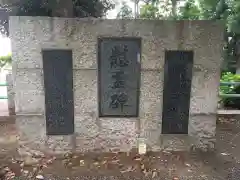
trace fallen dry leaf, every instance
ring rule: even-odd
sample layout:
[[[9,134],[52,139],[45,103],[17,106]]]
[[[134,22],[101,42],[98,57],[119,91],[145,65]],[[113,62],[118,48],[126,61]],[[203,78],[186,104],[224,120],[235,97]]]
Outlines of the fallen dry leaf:
[[[30,172],[28,170],[24,170],[23,173],[25,175],[26,175]]]
[[[119,162],[121,160],[115,160],[111,161],[111,163],[115,164]]]
[[[65,165],[67,165],[70,161],[68,159],[66,159],[61,162]]]
[[[177,155],[176,158],[177,161],[179,161],[181,157],[179,156],[181,155]]]
[[[153,171],[152,175],[152,179],[153,178],[157,176],[157,172],[155,171]]]
[[[164,150],[163,153],[170,154],[172,154],[172,152]]]
[[[139,157],[138,158],[134,158],[135,161],[141,161],[143,159]]]
[[[184,164],[189,167],[191,166],[191,165],[187,163]]]
[[[72,158],[73,156],[73,154],[69,152],[63,155],[65,156],[63,157],[68,158]]]
[[[106,164],[107,162],[105,159],[102,163],[102,165]]]
[[[70,161],[67,165],[68,166],[72,166],[73,165]]]
[[[24,167],[24,163],[23,161],[20,165],[20,167]]]
[[[47,165],[45,164],[43,164],[39,166],[39,169],[42,170],[43,168],[47,168]]]
[[[38,175],[37,174],[36,179],[40,180],[44,180],[44,177],[42,175]]]
[[[84,160],[80,160],[80,166],[84,166]]]
[[[145,177],[150,176],[148,175],[152,172],[146,170],[145,168],[143,171],[142,171],[145,176]]]
[[[113,160],[117,160],[117,156],[113,156],[112,158]]]
[[[134,171],[134,170],[133,166],[128,167],[126,170],[119,171],[122,173],[130,172]]]
[[[99,165],[99,162],[95,162],[93,163],[95,166]]]
[[[73,159],[77,159],[79,157],[75,155],[74,157],[73,155]]]
[[[33,171],[34,173],[37,172],[38,169],[36,168],[37,167],[33,168]]]
[[[53,163],[53,161],[54,160],[50,159],[48,160],[47,160],[46,164],[48,165]]]

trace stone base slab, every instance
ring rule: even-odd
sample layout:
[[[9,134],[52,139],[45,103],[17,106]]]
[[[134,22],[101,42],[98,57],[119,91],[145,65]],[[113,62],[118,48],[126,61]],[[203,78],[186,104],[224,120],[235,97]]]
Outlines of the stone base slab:
[[[137,144],[139,136],[136,132],[122,131],[121,133],[118,131],[107,130],[102,123],[98,130],[93,134],[89,131],[77,131],[75,134],[66,136],[46,136],[45,118],[42,116],[33,116],[16,116],[16,125],[19,136],[19,153],[28,152],[27,154],[32,154],[31,152],[40,151],[44,153],[57,154],[62,154],[68,152],[86,152],[90,151],[92,152],[96,151],[105,152],[126,152],[137,147]],[[200,115],[196,116],[190,117],[189,131],[189,135],[165,135],[158,133],[151,133],[159,137],[150,138],[154,140],[154,146],[152,146],[153,142],[149,140],[149,138],[145,137],[148,151],[160,151],[164,150],[169,151],[188,151],[193,148],[201,149],[205,151],[214,149],[215,145],[215,138],[216,116],[210,115]],[[85,129],[83,123],[78,122],[77,117],[75,123],[83,126],[81,128]],[[134,125],[124,125],[134,128]],[[74,130],[79,130],[76,126]]]

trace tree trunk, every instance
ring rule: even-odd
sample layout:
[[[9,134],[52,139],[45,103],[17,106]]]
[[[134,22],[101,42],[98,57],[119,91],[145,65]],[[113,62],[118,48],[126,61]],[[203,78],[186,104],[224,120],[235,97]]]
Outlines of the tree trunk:
[[[139,0],[137,0],[136,5],[136,9],[137,19],[139,16]]]
[[[236,74],[240,74],[240,59],[238,57],[237,61],[236,70]]]
[[[176,14],[177,6],[177,0],[171,0],[172,2],[172,14],[173,18],[175,18],[177,13]]]
[[[236,57],[237,61],[236,66],[236,74],[240,74],[240,40],[238,40],[237,44],[236,42],[237,48]]]
[[[138,8],[140,7],[138,7],[139,1],[139,0],[131,0],[134,4],[134,17],[135,19],[138,18],[139,12]]]
[[[137,17],[137,8],[136,1],[134,1],[134,14],[135,20]]]
[[[71,0],[54,0],[57,2],[51,7],[53,8],[52,11],[52,15],[55,17],[73,17],[73,1]]]

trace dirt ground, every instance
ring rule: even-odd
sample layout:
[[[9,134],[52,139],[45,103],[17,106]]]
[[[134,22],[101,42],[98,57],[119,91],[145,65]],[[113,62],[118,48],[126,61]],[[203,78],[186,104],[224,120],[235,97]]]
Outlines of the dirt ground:
[[[215,153],[190,152],[192,153],[180,152],[176,153],[172,152],[160,152],[156,153],[150,152],[143,156],[139,156],[134,150],[129,153],[107,153],[95,154],[91,153],[85,154],[65,154],[63,157],[59,158],[47,156],[37,162],[30,165],[17,160],[16,144],[17,140],[16,131],[13,123],[1,123],[0,132],[0,165],[2,169],[0,172],[0,179],[13,179],[13,177],[22,177],[22,179],[35,179],[36,175],[40,179],[42,175],[46,179],[77,179],[105,179],[103,180],[112,179],[154,179],[165,180],[179,179],[186,180],[191,179],[198,180],[236,180],[240,179],[240,117],[228,118],[224,118],[220,118],[221,123],[218,123],[217,128],[217,149]]]

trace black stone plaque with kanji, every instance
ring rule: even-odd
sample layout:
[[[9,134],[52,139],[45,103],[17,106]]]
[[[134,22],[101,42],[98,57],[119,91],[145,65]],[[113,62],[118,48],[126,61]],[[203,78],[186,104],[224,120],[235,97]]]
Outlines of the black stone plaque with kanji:
[[[74,115],[73,92],[73,84],[72,61],[72,50],[42,50],[43,60],[44,83],[45,91],[45,105],[46,125],[46,129],[47,135],[68,135],[74,133]]]
[[[137,38],[100,38],[98,41],[98,78],[99,84],[98,88],[99,96],[99,117],[137,117],[139,108],[139,93],[140,71],[141,44],[141,39]]]
[[[192,78],[193,56],[193,51],[166,51],[165,54],[164,80],[163,102],[162,123],[162,134],[188,134],[189,109],[190,105],[191,84]]]

